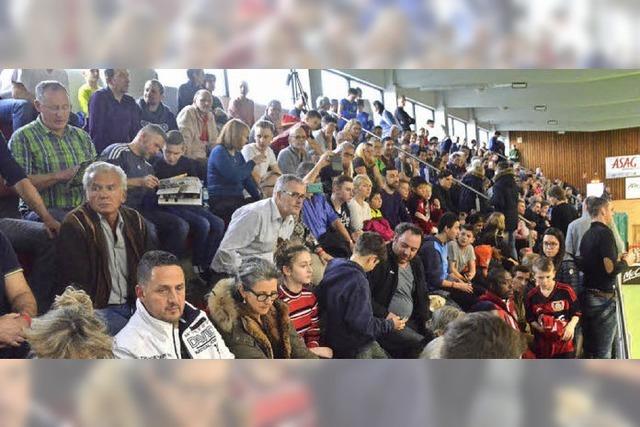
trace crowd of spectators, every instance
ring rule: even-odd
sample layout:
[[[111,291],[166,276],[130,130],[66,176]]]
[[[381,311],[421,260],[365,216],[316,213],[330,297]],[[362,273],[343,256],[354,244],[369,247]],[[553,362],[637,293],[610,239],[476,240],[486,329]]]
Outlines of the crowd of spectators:
[[[573,186],[526,169],[516,148],[505,157],[505,144],[499,131],[485,145],[435,134],[433,120],[421,126],[404,108],[407,99],[400,95],[394,114],[377,102],[373,118],[363,108],[362,90],[350,87],[343,100],[318,99],[318,110],[311,109],[303,95],[288,114],[282,114],[281,100],[272,100],[259,119],[246,81],[226,111],[213,93],[216,78],[191,68],[178,92],[179,111],[173,112],[163,103],[165,89],[161,81],[149,79],[139,101],[128,95],[129,73],[124,69],[106,69],[104,88],[99,88],[99,70],[86,70],[86,84],[70,95],[63,70],[26,70],[14,73],[14,91],[0,120],[13,128],[8,142],[0,141],[0,175],[20,198],[21,219],[0,218],[0,357],[79,358],[545,358],[611,358],[617,332],[615,278],[627,265],[623,244],[614,226],[610,201],[603,197],[585,197]],[[208,196],[200,206],[166,206],[158,203],[159,180],[178,176],[199,177]],[[71,112],[70,96],[78,96],[83,112]]]

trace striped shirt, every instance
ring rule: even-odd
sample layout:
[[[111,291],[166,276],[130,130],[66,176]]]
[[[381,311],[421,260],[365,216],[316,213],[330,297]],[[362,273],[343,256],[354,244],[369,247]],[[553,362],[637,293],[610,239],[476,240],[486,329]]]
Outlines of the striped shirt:
[[[130,148],[129,143],[116,143],[109,146],[101,153],[100,158],[123,169],[128,179],[139,178],[155,174],[153,166],[144,157],[136,155]],[[127,196],[126,205],[134,209],[139,210],[143,208],[145,200],[150,201],[155,198],[155,191],[144,187],[132,187],[130,186],[127,191]]]
[[[281,283],[278,288],[279,290],[279,298],[287,304],[290,312],[289,317],[298,334],[304,341],[308,348],[319,347],[319,339],[320,335],[318,309],[317,301],[315,296],[311,291],[304,289],[299,293],[293,293],[283,285]]]
[[[9,147],[16,160],[28,176],[54,173],[77,166],[86,161],[94,160],[96,156],[95,148],[89,135],[81,129],[67,125],[61,138],[46,127],[39,116],[36,120],[15,131],[9,142]],[[47,208],[72,209],[82,204],[84,196],[82,185],[68,186],[66,182],[59,182],[44,190],[39,190]],[[21,210],[29,210],[21,200]]]

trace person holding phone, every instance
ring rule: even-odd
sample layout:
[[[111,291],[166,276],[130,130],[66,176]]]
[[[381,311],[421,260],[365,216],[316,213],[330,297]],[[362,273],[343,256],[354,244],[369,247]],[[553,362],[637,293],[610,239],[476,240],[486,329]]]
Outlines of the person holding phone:
[[[354,243],[351,236],[330,202],[330,198],[321,193],[317,193],[304,200],[302,211],[302,220],[327,253],[333,257],[346,257],[350,256]],[[303,181],[306,185],[313,184],[317,181],[320,171],[324,168],[331,165],[332,158],[335,154],[331,152],[325,152],[315,166],[307,162],[301,164],[297,172],[297,176],[304,176]],[[307,163],[311,168],[306,167]]]
[[[331,151],[331,162],[320,170],[319,174],[324,193],[330,195],[332,190],[333,179],[341,175],[352,177],[353,173],[352,162],[355,155],[355,146],[349,142],[342,142],[335,150]]]

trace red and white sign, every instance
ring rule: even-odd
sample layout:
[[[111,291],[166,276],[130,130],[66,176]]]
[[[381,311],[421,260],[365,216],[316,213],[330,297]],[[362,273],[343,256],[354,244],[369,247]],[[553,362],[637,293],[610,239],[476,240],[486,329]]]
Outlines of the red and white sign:
[[[606,178],[609,179],[629,177],[640,176],[640,155],[628,155],[628,156],[606,157]]]

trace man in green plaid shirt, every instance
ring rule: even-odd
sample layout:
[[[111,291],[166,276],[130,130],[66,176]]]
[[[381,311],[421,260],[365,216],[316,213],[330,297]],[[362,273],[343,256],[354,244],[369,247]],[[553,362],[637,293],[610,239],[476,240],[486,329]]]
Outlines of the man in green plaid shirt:
[[[81,129],[69,125],[70,105],[68,94],[64,86],[54,81],[42,81],[36,88],[35,107],[40,114],[36,120],[15,131],[9,143],[10,150],[31,181],[40,192],[49,211],[57,220],[62,221],[66,213],[83,203],[84,194],[81,182],[72,179],[76,174],[82,162],[93,161],[97,157],[95,148],[89,135]],[[35,212],[30,211],[22,200],[20,207],[26,220],[40,220]]]

